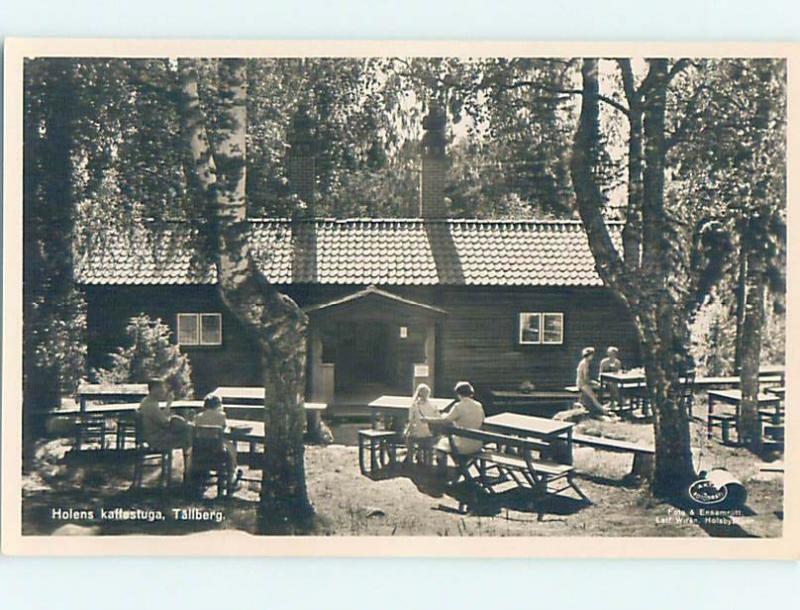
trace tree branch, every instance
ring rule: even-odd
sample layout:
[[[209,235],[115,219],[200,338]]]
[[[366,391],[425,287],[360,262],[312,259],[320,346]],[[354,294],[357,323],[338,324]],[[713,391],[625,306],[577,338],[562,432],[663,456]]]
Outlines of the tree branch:
[[[595,179],[593,170],[600,145],[598,63],[597,59],[584,59],[581,70],[583,82],[581,108],[578,127],[574,138],[572,159],[570,165],[571,175],[580,217],[587,234],[589,245],[595,260],[596,269],[603,280],[632,305],[634,293],[630,285],[630,278],[626,275],[624,265],[612,242],[602,211],[605,199]]]

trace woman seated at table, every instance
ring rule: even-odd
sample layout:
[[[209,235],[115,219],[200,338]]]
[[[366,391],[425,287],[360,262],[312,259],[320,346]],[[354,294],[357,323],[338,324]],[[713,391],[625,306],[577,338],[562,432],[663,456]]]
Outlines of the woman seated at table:
[[[220,427],[224,430],[227,425],[226,415],[222,407],[222,403],[221,399],[218,395],[211,393],[204,398],[203,410],[199,413],[195,419],[195,426],[209,426]],[[233,482],[238,460],[237,452],[234,444],[229,440],[224,440],[224,446],[226,457],[226,463],[229,479]]]
[[[407,463],[412,463],[417,449],[421,451],[423,456],[431,451],[435,441],[435,437],[425,419],[434,420],[440,419],[439,410],[430,402],[431,390],[427,384],[421,383],[416,388],[409,411],[408,422],[405,433],[408,450],[405,461]]]
[[[623,371],[623,366],[619,357],[619,351],[617,347],[610,345],[607,349],[607,356],[601,360],[599,368],[600,382],[604,382],[602,377],[604,373],[617,373]],[[607,385],[611,402],[610,406],[620,406],[621,402],[621,392],[618,384],[610,381]]]
[[[458,399],[454,406],[446,415],[433,418],[425,418],[426,422],[435,423],[445,423],[464,428],[479,429],[483,424],[485,415],[482,404],[474,399],[474,388],[468,381],[459,381],[455,387],[455,392]],[[451,447],[449,437],[443,437],[436,445],[436,449],[447,453],[454,449],[460,454],[470,454],[479,452],[482,448],[482,442],[478,440],[458,437],[454,439],[455,448]],[[441,460],[446,464],[446,454]],[[445,465],[440,463],[442,469]]]

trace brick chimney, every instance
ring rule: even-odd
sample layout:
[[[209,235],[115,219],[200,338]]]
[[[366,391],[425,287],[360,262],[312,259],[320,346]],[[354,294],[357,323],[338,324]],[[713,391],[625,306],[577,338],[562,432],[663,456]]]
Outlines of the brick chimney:
[[[444,190],[447,167],[447,160],[445,152],[445,144],[446,114],[442,108],[432,105],[427,115],[423,120],[423,128],[425,132],[422,139],[422,147],[420,187],[419,214],[421,218],[447,218],[448,212],[444,197]]]
[[[292,128],[289,138],[290,148],[287,159],[290,190],[299,197],[307,208],[297,215],[308,217],[314,217],[314,196],[316,180],[316,166],[315,162],[316,148],[313,120],[310,116],[305,106],[301,105],[298,109],[292,123]]]

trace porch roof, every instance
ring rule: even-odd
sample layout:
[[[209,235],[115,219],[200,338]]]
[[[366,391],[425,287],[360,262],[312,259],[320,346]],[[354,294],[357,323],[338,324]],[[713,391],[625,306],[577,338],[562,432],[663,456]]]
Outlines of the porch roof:
[[[351,308],[362,303],[366,304],[370,302],[380,304],[390,305],[401,310],[427,317],[438,317],[446,315],[447,311],[441,308],[409,299],[381,289],[371,285],[366,288],[340,298],[324,303],[305,307],[304,311],[313,317],[319,314],[330,314]]]

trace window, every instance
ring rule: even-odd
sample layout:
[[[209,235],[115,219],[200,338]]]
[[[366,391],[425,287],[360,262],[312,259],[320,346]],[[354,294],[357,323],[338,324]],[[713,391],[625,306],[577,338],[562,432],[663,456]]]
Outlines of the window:
[[[563,344],[563,313],[547,312],[548,313],[530,312],[519,313],[519,343],[525,345],[559,345]]]
[[[222,323],[221,314],[215,313],[180,313],[177,317],[177,331],[178,343],[185,346],[208,345],[222,345]]]

